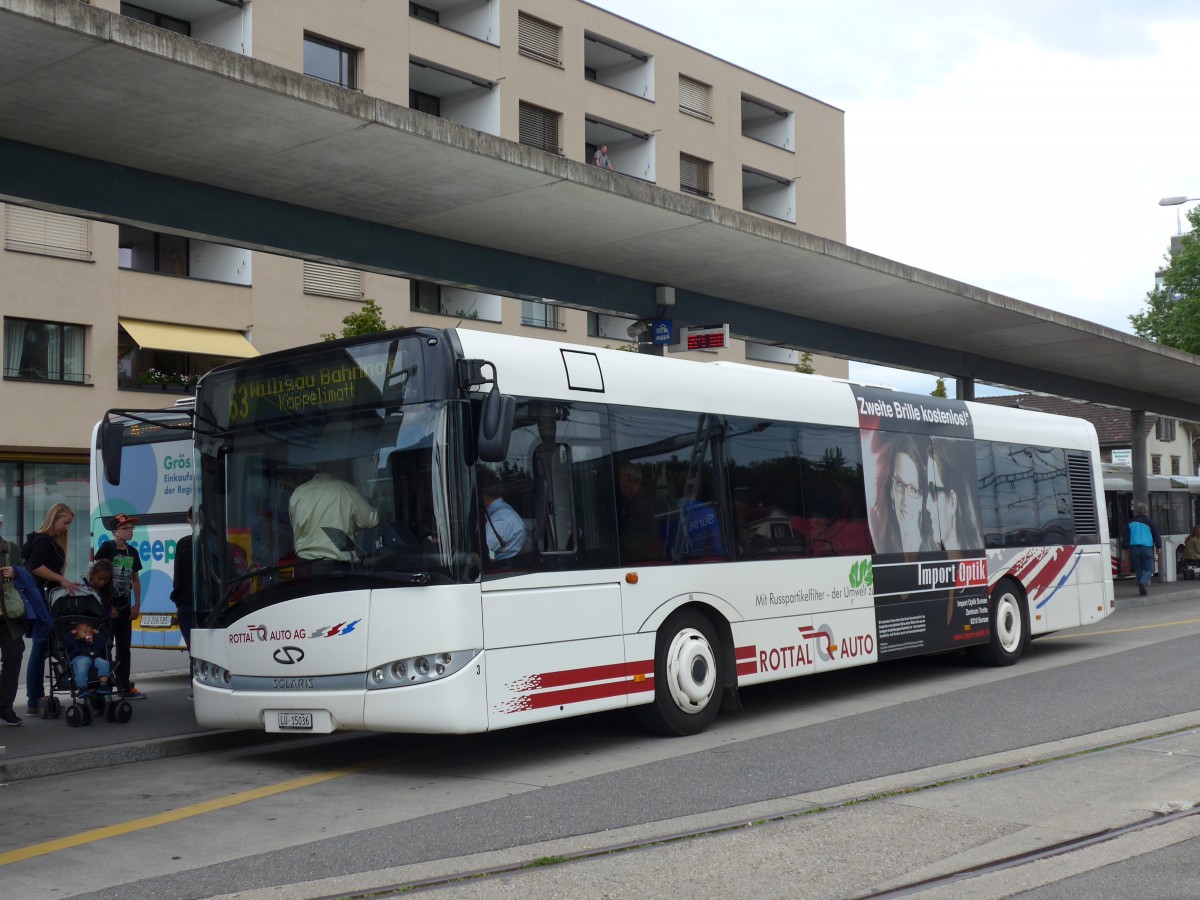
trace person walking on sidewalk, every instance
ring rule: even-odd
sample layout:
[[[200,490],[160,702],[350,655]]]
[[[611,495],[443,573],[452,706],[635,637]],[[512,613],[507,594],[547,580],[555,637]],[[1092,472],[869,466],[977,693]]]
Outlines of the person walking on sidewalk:
[[[116,661],[115,681],[127,699],[142,699],[145,695],[130,682],[132,623],[140,613],[141,598],[140,571],[143,565],[138,550],[129,544],[135,526],[140,520],[135,516],[119,514],[112,518],[112,539],[102,543],[95,553],[95,560],[107,559],[111,561],[113,569],[114,600],[111,615]]]
[[[10,618],[0,609],[0,721],[15,726],[22,724],[22,720],[15,712],[13,706],[17,694],[21,663],[24,653],[24,635],[27,626],[25,618]],[[5,582],[12,582],[15,576],[13,566],[20,561],[18,549],[14,543],[5,539],[0,534],[0,577]],[[3,528],[4,516],[0,513],[0,529]]]
[[[1138,585],[1139,595],[1146,596],[1148,592],[1148,587],[1154,571],[1154,554],[1156,548],[1161,550],[1162,544],[1161,537],[1154,523],[1147,515],[1148,509],[1146,503],[1138,503],[1135,508],[1135,515],[1128,522],[1123,539],[1123,545],[1129,549],[1131,563]]]

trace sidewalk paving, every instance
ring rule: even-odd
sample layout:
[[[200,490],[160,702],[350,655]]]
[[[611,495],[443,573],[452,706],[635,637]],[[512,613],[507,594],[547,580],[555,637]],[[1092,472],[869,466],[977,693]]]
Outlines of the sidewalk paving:
[[[19,688],[16,708],[25,721],[21,727],[8,727],[0,731],[0,782],[71,772],[91,768],[228,748],[262,741],[279,740],[281,736],[249,731],[204,729],[195,722],[188,693],[186,658],[181,654],[135,650],[133,656],[134,679],[148,697],[133,702],[133,719],[124,725],[97,719],[88,727],[70,728],[63,717],[45,720],[24,716],[24,685]],[[1151,585],[1149,597],[1138,596],[1136,583],[1129,579],[1115,583],[1117,608],[1172,602],[1200,601],[1200,580]]]

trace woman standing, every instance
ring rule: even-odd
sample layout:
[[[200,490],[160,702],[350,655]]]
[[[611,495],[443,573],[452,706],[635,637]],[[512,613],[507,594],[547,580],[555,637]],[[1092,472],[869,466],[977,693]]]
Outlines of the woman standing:
[[[25,565],[45,594],[53,587],[60,586],[73,593],[80,587],[64,575],[69,541],[69,529],[75,517],[73,510],[66,504],[59,502],[50,507],[40,528],[30,533],[21,551]],[[38,715],[38,703],[44,696],[45,664],[47,649],[47,635],[34,633],[26,673],[27,715]]]

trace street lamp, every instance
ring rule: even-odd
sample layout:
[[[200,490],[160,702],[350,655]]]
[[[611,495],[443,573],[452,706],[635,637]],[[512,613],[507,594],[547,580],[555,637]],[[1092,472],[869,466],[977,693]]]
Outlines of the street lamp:
[[[1190,198],[1183,196],[1173,196],[1160,199],[1159,206],[1174,206],[1178,207],[1188,202],[1192,202],[1196,200],[1200,200],[1200,198]],[[1177,233],[1182,234],[1180,215],[1177,208]]]

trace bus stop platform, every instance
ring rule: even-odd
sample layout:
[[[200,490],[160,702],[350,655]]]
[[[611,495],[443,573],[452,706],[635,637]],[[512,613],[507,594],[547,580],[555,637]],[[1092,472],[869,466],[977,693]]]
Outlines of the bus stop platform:
[[[69,727],[62,716],[54,720],[24,716],[25,696],[24,683],[19,688],[15,710],[25,720],[20,727],[6,727],[0,733],[0,783],[142,761],[288,739],[289,736],[237,730],[205,729],[194,722],[186,658],[178,651],[134,650],[132,664],[134,679],[147,698],[133,702],[133,716],[126,725],[105,721],[103,715],[86,727]],[[1170,602],[1200,602],[1200,581],[1153,582],[1146,597],[1140,596],[1133,579],[1123,579],[1115,583],[1117,609]]]

